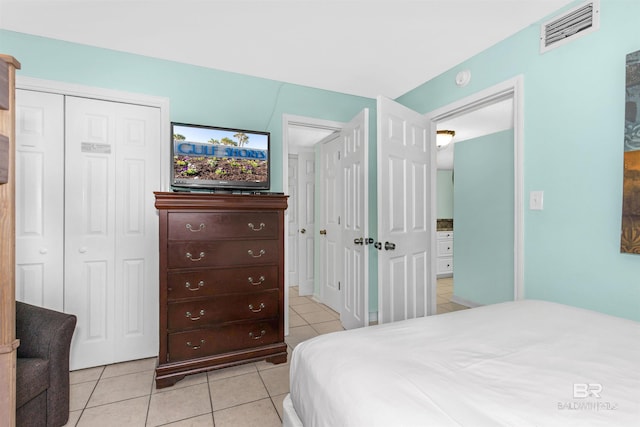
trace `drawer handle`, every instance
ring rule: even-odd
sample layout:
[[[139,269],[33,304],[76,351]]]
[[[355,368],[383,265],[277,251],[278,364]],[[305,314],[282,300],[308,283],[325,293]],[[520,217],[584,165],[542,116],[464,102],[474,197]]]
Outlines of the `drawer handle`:
[[[252,250],[248,250],[248,254],[253,257],[255,258],[259,258],[260,257],[266,253],[264,249],[261,249],[258,255],[254,255],[253,251]],[[204,255],[203,253],[202,255]]]
[[[259,231],[263,230],[266,226],[264,223],[260,223],[259,226],[259,228],[255,228],[254,224],[252,223],[248,223],[248,227],[252,229],[254,231]]]
[[[266,332],[266,330],[261,330],[259,336],[254,336],[256,335],[252,332],[249,332],[249,337],[255,340],[256,340],[260,339],[265,336]]]
[[[193,288],[192,289],[191,284],[190,282],[186,282],[185,285],[185,287],[191,291],[197,291],[204,286],[204,282],[202,281],[200,281],[197,285],[197,287]]]
[[[187,229],[192,232],[198,232],[203,231],[206,227],[204,223],[201,223],[197,229],[194,229],[192,225],[188,223],[187,222],[186,227]]]
[[[249,304],[248,308],[249,308],[252,312],[257,313],[261,312],[265,307],[265,305],[264,303],[260,303],[258,310],[257,308],[256,310],[252,304]]]
[[[193,255],[190,253],[186,253],[186,258],[190,259],[192,262],[196,262],[200,261],[204,258],[205,254],[204,252],[200,252],[199,257],[200,258],[193,258]]]
[[[201,339],[199,345],[193,345],[189,340],[186,344],[186,345],[194,350],[198,350],[199,349],[205,344],[205,340],[203,339]]]
[[[265,281],[265,277],[261,275],[257,282],[254,282],[252,277],[248,277],[248,281],[251,285],[256,286],[261,284]]]
[[[200,309],[199,316],[197,317],[192,317],[192,313],[189,311],[188,310],[185,314],[185,317],[189,318],[192,321],[196,321],[202,318],[203,315],[204,317],[205,311],[203,308],[201,311]]]

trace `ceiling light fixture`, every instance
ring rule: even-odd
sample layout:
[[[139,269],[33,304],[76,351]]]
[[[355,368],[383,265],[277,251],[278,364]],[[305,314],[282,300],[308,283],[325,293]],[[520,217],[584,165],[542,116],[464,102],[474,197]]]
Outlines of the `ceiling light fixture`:
[[[436,141],[436,145],[438,150],[445,149],[452,141],[455,135],[455,131],[451,130],[437,130]]]

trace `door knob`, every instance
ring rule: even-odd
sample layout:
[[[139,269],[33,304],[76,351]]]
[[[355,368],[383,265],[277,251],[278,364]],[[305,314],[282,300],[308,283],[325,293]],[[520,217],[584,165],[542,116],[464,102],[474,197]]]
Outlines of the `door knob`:
[[[354,244],[359,245],[363,245],[363,238],[361,237],[362,238],[358,238],[354,239]]]
[[[375,248],[379,250],[381,250],[382,246],[381,242],[375,242],[374,245]]]
[[[301,234],[305,234],[306,233],[306,229],[302,228],[300,231]]]
[[[385,250],[394,250],[396,247],[395,243],[385,242],[384,246]]]
[[[324,235],[328,234],[327,233],[326,229],[321,229],[319,232],[319,234]]]

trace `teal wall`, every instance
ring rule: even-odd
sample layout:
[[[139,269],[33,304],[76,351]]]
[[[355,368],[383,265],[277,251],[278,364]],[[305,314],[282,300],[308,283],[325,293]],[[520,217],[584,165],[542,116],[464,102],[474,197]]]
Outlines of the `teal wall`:
[[[454,221],[454,296],[468,302],[483,305],[514,300],[514,136],[513,129],[477,138],[458,142],[454,146],[454,167],[455,173],[454,198],[455,210],[453,215]]]
[[[521,74],[524,81],[524,195],[526,201],[531,190],[544,190],[544,211],[524,210],[524,289],[526,297],[561,302],[633,319],[640,320],[640,256],[620,253],[623,158],[623,135],[625,92],[625,55],[640,49],[639,23],[640,2],[633,0],[601,0],[601,21],[599,30],[541,55],[538,50],[538,25],[531,26],[400,97],[398,101],[420,112],[429,112]],[[454,80],[456,73],[465,69],[471,70],[471,82],[465,88],[457,88]]]
[[[369,108],[369,160],[370,201],[370,236],[377,236],[376,149],[376,100],[371,99],[190,65],[13,32],[0,29],[0,52],[16,57],[22,66],[17,75],[69,83],[164,97],[170,99],[171,121],[232,127],[271,132],[272,151],[271,155],[272,191],[283,191],[282,165],[282,113],[343,122],[348,122],[364,108]],[[377,251],[371,251],[369,268],[370,280],[370,311],[377,311]]]
[[[453,170],[438,170],[436,179],[437,193],[436,199],[437,219],[449,219],[453,218],[453,211],[454,203],[453,194],[454,196],[453,174]]]
[[[0,30],[0,52],[16,57],[22,66],[17,75],[170,98],[171,117],[172,121],[242,128],[271,132],[272,148],[272,191],[282,191],[282,114],[291,114],[335,121],[348,121],[365,107],[375,110],[375,100],[281,82],[104,49],[97,48],[3,30]]]

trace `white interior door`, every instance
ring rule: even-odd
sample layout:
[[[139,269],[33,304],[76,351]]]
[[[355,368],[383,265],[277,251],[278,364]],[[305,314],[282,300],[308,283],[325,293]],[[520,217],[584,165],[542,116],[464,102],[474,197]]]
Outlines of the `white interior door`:
[[[298,286],[299,282],[299,273],[298,234],[298,225],[299,219],[297,206],[298,196],[298,156],[291,153],[288,157],[288,207],[286,214],[288,223],[287,232],[287,256],[288,286]]]
[[[158,223],[152,192],[160,188],[160,114],[157,108],[80,98],[66,97],[65,202],[65,311],[78,315],[78,323],[72,344],[71,369],[76,369],[157,355],[158,267],[157,263]]]
[[[343,244],[341,248],[343,267],[341,321],[346,330],[368,325],[368,246],[364,242],[368,232],[368,116],[368,109],[365,109],[347,124],[340,133],[341,153],[340,167],[343,192],[341,231]]]
[[[314,261],[315,253],[314,248],[315,226],[315,155],[313,151],[302,151],[298,153],[298,197],[297,201],[298,219],[298,246],[299,256],[298,260],[299,264],[298,274],[299,292],[300,295],[312,295],[314,291]]]
[[[378,115],[378,239],[381,246],[378,259],[379,266],[378,277],[379,323],[385,323],[411,318],[426,316],[429,311],[429,290],[435,277],[432,267],[431,253],[435,235],[435,220],[432,210],[433,200],[434,149],[430,143],[430,124],[424,116],[384,97],[378,97],[377,103]]]
[[[320,252],[321,299],[323,303],[337,312],[341,311],[340,281],[342,276],[341,248],[342,244],[342,234],[340,226],[340,221],[342,197],[342,186],[340,182],[339,166],[341,141],[338,134],[334,139],[327,140],[320,146],[321,166],[320,180],[322,205],[320,209],[320,220],[321,228],[318,234],[320,241]]]
[[[16,94],[16,300],[60,311],[63,311],[63,301],[64,229],[62,225],[64,220],[64,200],[62,196],[64,185],[64,95],[17,89]]]

